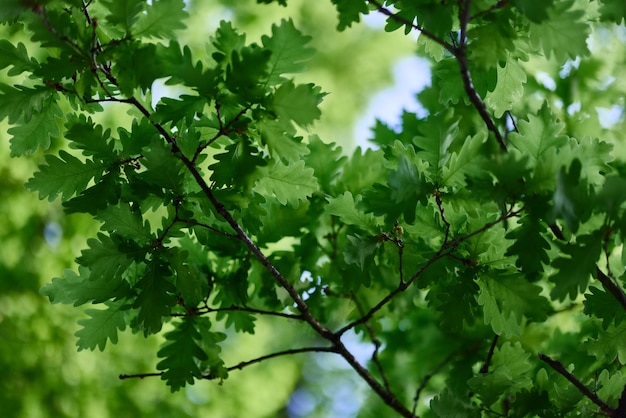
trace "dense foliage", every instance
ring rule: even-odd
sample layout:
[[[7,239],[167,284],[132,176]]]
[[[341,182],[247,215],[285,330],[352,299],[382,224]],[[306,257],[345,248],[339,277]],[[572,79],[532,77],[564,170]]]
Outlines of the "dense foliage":
[[[74,268],[53,279],[40,291],[53,302],[89,307],[76,335],[79,349],[102,350],[128,328],[143,335],[164,334],[154,373],[122,374],[122,378],[160,376],[174,392],[198,380],[224,380],[254,364],[303,353],[332,353],[344,359],[375,395],[363,405],[361,415],[438,416],[626,416],[625,331],[626,296],[624,292],[626,167],[621,147],[624,117],[600,118],[607,109],[624,112],[624,8],[622,0],[582,1],[384,1],[335,0],[339,30],[345,30],[369,12],[387,16],[386,31],[418,32],[419,51],[432,60],[432,84],[417,96],[428,116],[404,113],[399,128],[379,123],[373,128],[372,148],[346,153],[330,139],[312,134],[326,92],[315,84],[293,81],[314,54],[309,38],[289,20],[277,21],[258,42],[251,42],[229,22],[222,22],[200,55],[177,41],[188,17],[183,0],[10,1],[0,6],[0,20],[13,31],[26,34],[36,47],[32,52],[23,43],[0,40],[0,67],[17,82],[0,84],[0,118],[9,120],[12,157],[46,151],[45,160],[25,186],[47,200],[61,199],[66,212],[88,214],[100,222],[101,230],[88,240]],[[298,338],[286,338],[282,349],[226,365],[222,349],[234,333],[254,334],[259,321],[273,317],[273,331],[291,326]],[[353,331],[371,345],[371,359],[363,364],[345,338]],[[154,81],[165,78],[176,89],[153,105]],[[111,107],[123,107],[130,116],[117,120],[103,117]]]

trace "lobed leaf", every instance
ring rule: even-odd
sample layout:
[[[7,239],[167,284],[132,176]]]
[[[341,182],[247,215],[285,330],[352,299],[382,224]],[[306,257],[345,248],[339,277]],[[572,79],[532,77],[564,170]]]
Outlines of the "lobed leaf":
[[[318,190],[318,185],[312,168],[305,167],[304,161],[300,160],[287,165],[278,160],[272,167],[267,166],[258,168],[259,179],[254,186],[254,190],[259,193],[276,197],[279,202],[284,205],[289,204],[295,207],[300,201],[304,200]]]
[[[78,339],[76,344],[79,351],[86,349],[94,351],[96,347],[102,352],[106,346],[107,340],[116,345],[118,338],[118,331],[124,331],[126,327],[125,312],[128,308],[126,301],[118,301],[114,302],[106,302],[105,305],[109,309],[89,309],[85,311],[89,318],[79,320],[78,323],[82,328],[74,334]]]
[[[39,166],[39,171],[27,182],[26,187],[33,191],[38,191],[40,199],[47,197],[49,201],[54,200],[59,194],[63,200],[67,200],[72,196],[85,190],[88,183],[92,180],[98,181],[102,175],[108,168],[108,164],[98,161],[88,160],[82,161],[75,157],[65,151],[61,150],[58,157],[51,155],[47,155],[45,159],[46,164]]]

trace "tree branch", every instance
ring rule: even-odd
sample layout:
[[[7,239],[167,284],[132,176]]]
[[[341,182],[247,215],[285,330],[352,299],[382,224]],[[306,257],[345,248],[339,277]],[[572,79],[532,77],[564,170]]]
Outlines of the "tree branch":
[[[362,317],[346,325],[334,333],[339,337],[349,330],[356,326],[364,323],[374,316],[380,310],[392,300],[396,296],[404,291],[420,277],[426,269],[440,259],[447,256],[456,250],[459,244],[491,228],[506,219],[519,215],[520,211],[515,211],[511,210],[507,213],[502,215],[495,220],[486,224],[482,227],[460,238],[451,240],[447,243],[443,244],[436,254],[423,264],[413,275],[408,281],[402,283],[381,300]]]
[[[336,348],[331,346],[332,347],[307,347],[295,349],[290,349],[269,354],[255,358],[251,360],[241,362],[233,366],[228,367],[227,370],[229,372],[236,370],[241,370],[248,366],[262,362],[270,359],[284,356],[304,353],[311,352],[322,352],[337,353]],[[207,373],[207,375],[203,375],[202,379],[208,380],[212,380],[218,377]]]
[[[370,4],[374,5],[376,7],[378,12],[389,17],[390,19],[407,26],[419,32],[434,42],[440,45],[445,49],[454,54],[455,49],[454,46],[444,41],[431,32],[425,29],[421,26],[412,22],[397,14],[395,14],[388,9],[384,7],[382,3],[377,0],[368,0]]]
[[[496,333],[493,339],[486,359],[485,358],[485,362],[479,371],[479,373],[484,374],[488,373],[491,362],[492,359],[496,348],[499,337]]]
[[[467,95],[473,105],[476,109],[483,120],[489,131],[493,133],[502,151],[507,152],[507,147],[501,134],[494,122],[483,101],[478,94],[473,84],[467,57],[467,27],[470,20],[470,15],[469,15],[471,0],[459,0],[459,10],[460,38],[458,47],[454,48],[452,52],[457,60],[459,66],[464,87]]]
[[[252,313],[261,315],[281,317],[284,318],[303,321],[305,319],[300,315],[295,315],[282,312],[269,311],[242,306],[232,305],[231,306],[219,308],[212,308],[207,306],[206,308],[201,308],[189,313],[174,313],[170,316],[176,317],[195,316],[203,315],[211,313],[228,312],[236,311]]]
[[[371,359],[374,364],[377,368],[384,385],[385,389],[389,392],[391,392],[389,381],[387,377],[384,369],[378,357],[379,350],[381,346],[381,344],[369,322],[365,322],[364,325],[369,335],[371,340],[374,345],[374,350]],[[361,304],[354,293],[351,296],[358,311],[360,315],[364,315],[365,313]]]
[[[295,349],[290,349],[272,353],[249,360],[241,362],[233,366],[228,367],[227,371],[241,370],[246,367],[266,360],[278,357],[303,353],[310,352],[325,352],[336,353],[336,347],[324,347],[307,347]],[[131,374],[120,374],[118,379],[122,380],[134,378],[142,379],[148,377],[162,376],[164,372],[155,372],[151,373]],[[210,380],[217,378],[216,376],[208,374],[202,376],[203,379]]]
[[[578,389],[581,393],[595,404],[601,408],[601,410],[609,416],[613,416],[614,410],[603,401],[594,393],[585,386],[574,375],[567,371],[559,361],[554,360],[548,356],[541,353],[538,354],[539,359],[545,362],[553,369],[564,377]]]

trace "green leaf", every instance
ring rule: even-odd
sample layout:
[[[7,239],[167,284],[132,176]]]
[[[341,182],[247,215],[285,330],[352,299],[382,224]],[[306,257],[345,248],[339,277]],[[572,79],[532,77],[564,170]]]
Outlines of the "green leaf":
[[[580,293],[584,292],[587,287],[590,277],[595,273],[597,260],[600,256],[602,248],[602,237],[597,233],[593,235],[583,235],[577,237],[576,243],[568,243],[563,245],[561,250],[564,255],[558,258],[552,262],[553,267],[559,271],[550,277],[550,281],[554,283],[555,285],[550,294],[553,299],[564,300],[568,295],[571,300],[575,300]]]
[[[264,118],[255,123],[263,141],[267,146],[271,156],[275,159],[280,159],[284,162],[296,161],[309,154],[309,150],[305,144],[301,142],[302,137],[294,137],[293,127],[289,124],[285,124],[274,120]]]
[[[114,0],[103,0],[103,4],[110,12],[110,14],[106,16],[106,20],[112,24],[121,26],[127,33],[130,32],[130,29],[139,18],[141,13],[144,10],[145,0],[127,0],[122,2]]]
[[[373,256],[380,246],[380,243],[376,236],[361,236],[356,234],[354,235],[348,235],[347,238],[348,242],[345,248],[344,254],[345,260],[347,264],[355,264],[363,271],[367,269],[373,258]],[[369,286],[369,282],[364,282],[364,286]]]
[[[430,408],[435,417],[442,418],[476,418],[480,417],[480,413],[472,404],[466,396],[461,397],[457,396],[446,389],[440,394],[434,397],[430,402]]]
[[[49,109],[54,101],[57,94],[54,90],[46,86],[37,86],[34,88],[30,88],[19,85],[15,87],[11,87],[4,84],[0,84],[0,121],[8,117],[8,123],[15,124],[20,118],[23,123],[29,123],[32,117],[37,115],[42,112],[49,112]],[[55,116],[59,111],[54,112]]]
[[[626,179],[621,177],[613,176],[607,177],[602,189],[600,191],[596,196],[598,203],[609,216],[615,218],[618,214],[621,206],[626,200]]]
[[[441,184],[454,187],[464,187],[466,184],[466,177],[481,173],[483,169],[482,162],[485,161],[481,158],[483,154],[481,151],[487,139],[487,135],[483,132],[475,135],[466,137],[460,150],[452,152],[448,161],[443,167],[442,171]]]
[[[23,13],[28,11],[31,7],[26,3],[22,0],[4,0],[1,8],[0,9],[0,22],[7,22],[13,19]]]
[[[429,164],[428,170],[432,183],[440,183],[442,175],[443,167],[451,157],[450,147],[458,134],[458,122],[448,123],[444,115],[440,114],[431,116],[419,127],[421,135],[414,138],[413,143],[419,148],[415,155]]]
[[[17,126],[10,128],[7,132],[13,136],[11,139],[11,156],[20,156],[33,153],[39,149],[46,150],[50,147],[51,137],[59,137],[59,132],[58,121],[62,116],[62,111],[53,100],[49,100],[39,113],[35,114],[28,122],[24,122]]]
[[[289,204],[295,207],[300,201],[304,200],[318,190],[318,185],[312,168],[306,168],[304,161],[302,160],[286,165],[278,161],[271,167],[262,167],[258,169],[260,178],[256,183],[254,187],[255,191],[262,194],[274,196],[282,205]]]
[[[0,40],[0,70],[10,66],[10,68],[7,75],[12,76],[18,75],[26,71],[33,72],[37,68],[38,64],[34,58],[29,58],[28,53],[24,44],[20,42],[15,46],[7,40]]]
[[[108,206],[105,210],[101,211],[97,214],[97,219],[104,222],[102,229],[111,233],[115,233],[123,237],[135,240],[138,244],[147,244],[151,242],[153,238],[148,221],[143,222],[140,211],[133,211],[128,203],[115,206]]]
[[[556,117],[552,112],[547,102],[546,101],[536,115],[530,114],[527,116],[527,120],[518,120],[517,125],[520,133],[514,132],[510,133],[509,138],[510,144],[512,145],[523,154],[531,157],[535,160],[540,160],[548,150],[552,148],[559,149],[567,143],[568,137],[562,133],[565,124],[558,121]]]
[[[602,17],[602,19],[613,21],[619,25],[626,17],[626,3],[620,0],[601,0],[602,5],[599,10]]]
[[[590,286],[589,289],[590,293],[585,293],[584,307],[584,311],[587,315],[596,317],[602,319],[602,325],[605,330],[612,324],[617,325],[621,324],[626,318],[626,313],[622,306],[612,294],[594,286]]]
[[[90,272],[90,280],[100,281],[105,282],[109,281],[116,282],[121,278],[123,273],[132,264],[132,259],[126,254],[120,251],[118,244],[109,236],[98,232],[98,239],[91,238],[87,242],[89,248],[81,251],[81,255],[76,261],[82,266],[89,268]]]
[[[519,228],[513,229],[506,235],[507,239],[513,240],[513,244],[507,249],[506,255],[516,255],[517,259],[515,263],[529,280],[534,280],[540,277],[545,270],[544,265],[550,264],[550,258],[547,251],[550,247],[549,243],[543,235],[545,232],[545,226],[539,221],[530,217],[525,217],[520,221],[521,225]]]
[[[554,4],[554,0],[514,0],[513,3],[515,7],[522,11],[530,21],[536,23],[540,23],[545,20],[549,18],[549,12],[552,8]]]
[[[382,224],[383,223],[371,214],[367,214],[357,208],[360,199],[358,196],[356,201],[351,192],[348,191],[334,198],[330,198],[328,203],[324,209],[325,214],[337,216],[343,224],[354,225],[373,234],[379,234]]]
[[[391,172],[388,176],[388,180],[390,195],[390,200],[387,204],[398,205],[403,211],[406,222],[411,223],[415,220],[415,210],[419,203],[426,204],[428,195],[433,191],[432,186],[425,181],[416,164],[412,163],[407,157],[400,155],[397,170]]]
[[[562,169],[558,173],[556,189],[554,193],[554,215],[564,220],[568,228],[575,234],[578,229],[579,223],[587,220],[591,213],[590,197],[586,183],[580,179],[580,175],[582,166],[580,161],[577,159],[572,162],[569,173]]]
[[[66,130],[65,137],[71,141],[70,147],[83,150],[83,155],[88,156],[96,156],[100,159],[115,160],[120,157],[114,149],[114,143],[110,139],[110,130],[104,131],[103,125],[95,124],[91,118],[81,114],[78,118],[71,114],[66,123]]]
[[[109,309],[87,309],[85,312],[90,318],[78,320],[78,324],[83,328],[74,333],[78,340],[76,344],[79,351],[86,349],[93,350],[97,347],[100,351],[104,351],[108,339],[113,344],[117,344],[118,338],[118,330],[124,331],[126,327],[125,315],[125,311],[128,307],[125,301],[119,301],[115,302],[106,302],[105,305]]]
[[[501,271],[490,271],[480,275],[479,284],[481,291],[477,299],[478,303],[483,307],[485,324],[490,324],[497,335],[516,336],[521,335],[524,318],[539,321],[545,320],[550,310],[550,305],[547,299],[540,295],[541,287],[530,283],[518,274],[512,274]]]
[[[323,96],[320,92],[320,88],[310,84],[296,86],[293,82],[288,81],[278,88],[273,96],[271,103],[271,109],[275,111],[279,117],[285,120],[291,120],[301,126],[305,127],[320,117],[321,113],[318,106]]]
[[[623,322],[617,325],[610,325],[606,331],[600,333],[597,339],[587,341],[585,345],[589,354],[594,355],[598,360],[609,364],[613,363],[617,359],[621,365],[626,365],[626,323]]]
[[[134,308],[138,308],[137,320],[139,328],[143,331],[144,336],[155,334],[161,330],[165,318],[169,317],[172,307],[177,303],[174,297],[175,291],[175,287],[169,280],[171,276],[171,270],[160,260],[156,260],[147,264],[145,273],[141,279],[135,286],[139,293],[133,305]]]
[[[386,161],[382,150],[374,150],[370,149],[362,150],[357,147],[344,166],[340,181],[341,186],[355,194],[358,194],[367,189],[377,182],[384,182],[386,173],[385,166]]]
[[[496,118],[500,118],[504,113],[512,108],[513,104],[518,102],[522,98],[524,91],[524,85],[527,80],[526,73],[517,60],[509,59],[504,66],[497,65],[497,82],[494,90],[486,95],[485,102],[493,111]]]
[[[93,179],[97,182],[107,167],[100,162],[95,162],[91,160],[81,161],[65,151],[61,150],[59,153],[60,158],[52,155],[47,155],[45,160],[47,164],[39,166],[39,171],[27,182],[26,187],[33,191],[38,191],[41,199],[47,197],[49,201],[53,200],[60,194],[63,200],[67,200],[72,196],[83,191],[88,183]]]
[[[203,350],[198,343],[201,339],[201,335],[197,328],[199,320],[195,317],[184,317],[181,322],[177,323],[175,329],[165,334],[166,342],[156,355],[162,359],[157,365],[157,370],[163,370],[164,372],[161,378],[166,381],[172,392],[178,391],[187,384],[193,384],[194,380],[202,377],[202,372],[199,367],[199,362],[207,360],[208,356]]]
[[[554,7],[548,10],[549,18],[544,20],[540,23],[531,23],[530,28],[530,39],[537,46],[541,45],[545,55],[549,59],[553,54],[559,62],[563,62],[568,59],[575,59],[580,56],[584,56],[588,54],[587,39],[589,35],[589,25],[581,20],[585,13],[583,10],[576,10],[574,0],[564,0],[555,2]]]
[[[183,29],[186,27],[183,22],[188,15],[184,9],[185,5],[184,0],[152,0],[151,4],[147,6],[144,13],[139,14],[139,17],[135,23],[132,32],[134,36],[142,37],[173,38],[175,35],[175,30]]]
[[[493,405],[498,399],[504,395],[512,395],[526,389],[531,389],[533,385],[531,374],[533,367],[530,361],[530,354],[525,351],[519,342],[513,344],[506,342],[502,346],[495,349],[489,369],[488,373],[474,376],[468,382],[468,386],[474,390],[487,405]]]
[[[215,155],[215,158],[218,162],[208,167],[213,171],[210,178],[219,186],[225,185],[242,186],[248,186],[249,179],[257,167],[266,166],[266,161],[260,157],[258,150],[252,144],[248,138],[242,137],[235,140],[225,148],[226,152]]]
[[[318,180],[321,189],[325,192],[330,192],[331,187],[336,181],[340,173],[340,169],[344,167],[347,159],[345,156],[342,156],[342,149],[334,143],[325,143],[313,134],[309,139],[307,146],[309,150],[306,154],[304,158],[306,166],[314,169],[315,176]]]
[[[240,34],[235,30],[230,22],[222,20],[219,27],[216,32],[214,38],[212,39],[212,43],[219,52],[213,53],[213,57],[217,62],[221,63],[225,66],[230,63],[237,50],[238,51],[245,46],[245,34]]]
[[[257,102],[266,94],[265,80],[268,75],[268,65],[271,55],[271,51],[262,48],[255,44],[253,44],[238,51],[232,51],[231,64],[227,67],[225,83],[229,90],[241,97],[246,104]]]
[[[332,0],[332,3],[335,4],[339,17],[339,22],[336,28],[341,32],[352,25],[352,23],[359,22],[361,14],[368,14],[369,10],[368,11],[367,3],[363,0]]]
[[[274,85],[288,80],[283,75],[303,72],[306,68],[303,64],[313,56],[315,50],[307,46],[312,37],[304,35],[296,29],[291,19],[287,20],[283,19],[279,26],[272,24],[272,33],[271,38],[265,35],[261,38],[264,48],[269,49],[272,53],[268,64],[269,66],[268,85]]]
[[[42,295],[48,297],[51,303],[56,304],[56,303],[71,304],[78,306],[88,302],[95,303],[101,303],[111,299],[128,295],[130,289],[126,282],[123,281],[121,275],[112,276],[92,275],[89,269],[79,266],[78,271],[78,275],[72,270],[65,270],[62,278],[55,278],[49,283],[43,286],[40,291]]]

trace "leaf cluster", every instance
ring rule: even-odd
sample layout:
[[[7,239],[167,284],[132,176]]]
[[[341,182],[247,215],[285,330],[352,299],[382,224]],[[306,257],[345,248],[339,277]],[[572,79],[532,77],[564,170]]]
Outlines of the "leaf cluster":
[[[625,12],[616,2],[476,1],[334,1],[342,31],[370,12],[387,17],[386,31],[420,32],[419,49],[432,60],[432,84],[418,95],[427,116],[405,112],[397,128],[378,122],[373,130],[372,148],[348,151],[308,133],[320,117],[321,87],[293,81],[313,54],[309,38],[288,19],[274,25],[259,43],[251,43],[227,21],[221,22],[200,58],[178,42],[176,31],[184,27],[187,11],[182,0],[129,1],[105,0],[86,3],[73,1],[13,5],[0,14],[0,21],[24,28],[43,52],[35,59],[24,44],[0,40],[0,66],[10,77],[29,76],[23,83],[0,84],[0,118],[9,120],[12,156],[44,152],[44,161],[25,186],[43,198],[61,200],[68,213],[89,213],[102,225],[76,260],[78,270],[68,270],[40,290],[52,303],[99,304],[101,309],[86,309],[77,335],[79,349],[103,349],[127,328],[147,336],[163,332],[165,341],[156,354],[158,374],[175,391],[199,379],[226,379],[231,371],[275,357],[310,352],[332,352],[342,357],[378,396],[362,407],[383,412],[382,403],[402,416],[574,416],[577,411],[598,411],[610,416],[623,415],[624,311],[626,167],[617,151],[620,141],[601,125],[593,107],[575,106],[578,94],[624,96],[623,84],[600,85],[593,67],[592,29],[602,21],[621,24]],[[314,334],[314,345],[283,350],[229,367],[222,361],[222,343],[231,332],[255,334],[257,319],[264,315],[291,322],[305,335]],[[344,341],[347,332],[354,331],[375,350],[369,363],[361,364]],[[100,121],[109,105],[128,110],[128,125]],[[151,102],[154,83],[161,78],[180,91]],[[551,71],[555,89],[541,84],[542,70]],[[588,390],[593,379],[599,391]]]

